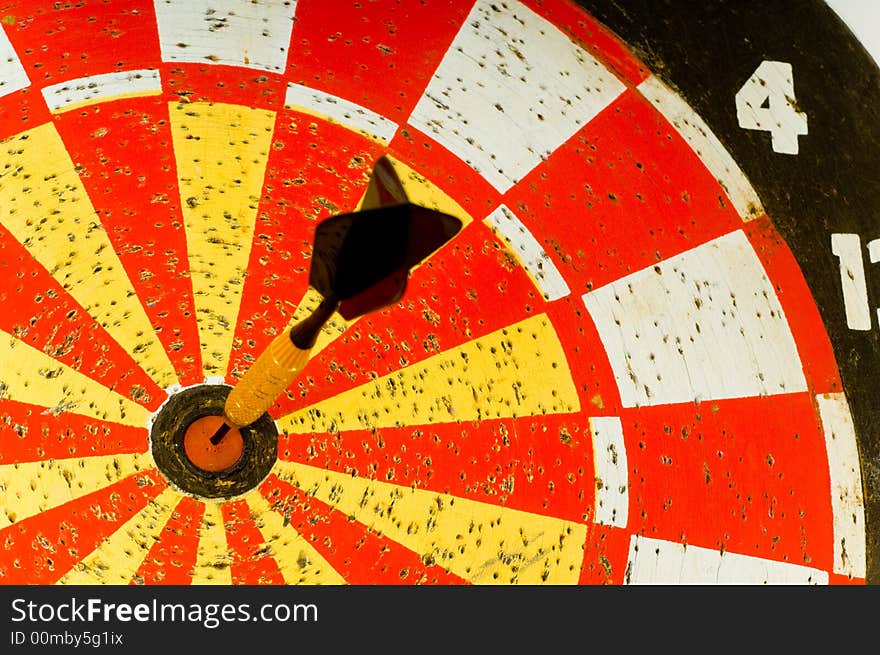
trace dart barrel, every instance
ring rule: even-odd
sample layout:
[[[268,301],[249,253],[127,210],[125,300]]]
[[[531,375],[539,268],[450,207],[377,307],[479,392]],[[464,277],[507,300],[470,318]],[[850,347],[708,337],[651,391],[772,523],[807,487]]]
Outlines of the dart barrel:
[[[310,350],[297,347],[291,339],[289,327],[271,341],[269,345],[230,393],[224,408],[224,415],[228,422],[237,427],[244,427],[258,420],[291,383],[308,361]]]

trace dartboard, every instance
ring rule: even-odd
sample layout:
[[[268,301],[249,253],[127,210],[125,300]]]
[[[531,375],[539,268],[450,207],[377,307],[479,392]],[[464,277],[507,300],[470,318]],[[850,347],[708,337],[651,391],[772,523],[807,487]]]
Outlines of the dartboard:
[[[864,114],[878,97],[878,69],[825,3],[653,3],[551,0],[260,0],[55,1],[21,0],[0,8],[0,510],[2,584],[434,585],[726,583],[862,584],[876,577],[876,439],[871,367],[877,363],[874,263],[880,256],[870,228],[877,204],[877,127]],[[400,301],[356,319],[331,318],[304,369],[267,412],[268,447],[245,447],[215,472],[183,459],[180,472],[158,455],[160,430],[186,430],[189,409],[229,392],[278,333],[307,315],[321,299],[308,282],[315,228],[324,219],[363,208],[375,162],[391,163],[410,201],[459,218],[459,234],[412,270]]]

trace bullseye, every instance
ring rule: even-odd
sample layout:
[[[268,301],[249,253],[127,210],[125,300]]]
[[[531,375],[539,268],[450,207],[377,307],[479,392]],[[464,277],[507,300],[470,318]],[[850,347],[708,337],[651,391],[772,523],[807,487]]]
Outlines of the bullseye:
[[[232,427],[216,445],[212,442],[211,437],[224,423],[222,416],[206,416],[195,421],[186,429],[183,439],[183,445],[186,456],[193,465],[203,470],[213,472],[223,471],[233,466],[241,459],[244,449],[244,441],[239,429]]]
[[[225,431],[222,438],[212,442],[211,438],[224,423],[222,416],[223,408],[230,391],[229,386],[204,384],[186,388],[171,395],[166,403],[154,415],[150,431],[152,455],[159,470],[169,482],[182,491],[198,497],[213,498],[232,498],[250,491],[266,478],[277,458],[277,431],[274,423],[266,413],[250,425]]]

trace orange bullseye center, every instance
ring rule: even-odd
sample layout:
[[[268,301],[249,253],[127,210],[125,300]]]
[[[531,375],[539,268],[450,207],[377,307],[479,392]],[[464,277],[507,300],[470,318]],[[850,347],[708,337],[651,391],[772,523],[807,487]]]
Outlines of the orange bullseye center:
[[[205,471],[216,472],[226,470],[235,464],[241,459],[244,449],[244,443],[243,438],[238,428],[231,428],[217,445],[211,443],[211,438],[224,422],[222,416],[206,416],[195,421],[188,427],[184,435],[183,443],[186,456],[193,465]]]

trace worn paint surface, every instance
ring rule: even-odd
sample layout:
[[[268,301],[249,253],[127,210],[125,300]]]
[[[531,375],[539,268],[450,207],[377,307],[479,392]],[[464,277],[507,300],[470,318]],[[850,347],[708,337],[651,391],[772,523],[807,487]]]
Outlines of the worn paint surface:
[[[226,368],[239,307],[241,291],[254,234],[258,200],[263,180],[275,115],[271,112],[252,110],[224,104],[182,103],[168,108],[182,202],[181,206],[187,238],[190,275],[202,343],[202,359],[205,375],[222,375]]]
[[[347,476],[306,466],[287,464],[279,467],[279,473],[310,494],[414,551],[425,561],[438,564],[474,584],[571,584],[577,580],[586,530],[585,526],[549,517],[528,514],[496,506],[362,478],[351,480]]]
[[[279,419],[280,430],[289,434],[320,432],[332,433],[350,430],[397,426],[407,423],[422,425],[438,423],[470,421],[492,418],[576,412],[579,408],[579,399],[568,372],[561,346],[546,316],[536,316],[426,360],[416,367],[401,369],[398,373],[378,378],[375,382],[336,395],[326,401]]]
[[[828,572],[788,563],[768,561],[740,554],[726,553],[698,547],[643,538],[634,536],[631,541],[627,572],[627,581],[633,584],[686,584],[690,585],[707,584],[750,584],[754,585],[783,584],[812,585],[828,584]]]
[[[278,564],[278,571],[284,583],[289,584],[345,584],[346,580],[320,554],[311,543],[285,520],[285,515],[274,508],[265,497],[258,493],[247,499],[247,507],[257,516],[259,533],[267,555],[274,557]]]
[[[127,71],[97,75],[61,83],[46,87],[42,91],[48,107],[54,113],[73,110],[89,105],[113,100],[160,94],[162,86],[158,70]]]
[[[231,559],[226,532],[222,507],[218,503],[208,502],[205,506],[199,529],[197,555],[191,579],[191,584],[198,585],[224,584],[228,585],[232,583],[232,579],[230,567]]]
[[[59,580],[58,584],[82,585],[91,584],[128,584],[135,574],[149,550],[154,537],[168,521],[175,506],[180,499],[180,494],[172,489],[167,489],[104,541],[101,545],[80,561],[66,574]]]
[[[140,365],[156,381],[167,386],[176,381],[170,361],[156,338],[106,233],[92,207],[85,189],[59,135],[53,125],[47,124],[25,132],[4,143],[1,165],[5,173],[0,197],[4,226],[61,285]]]
[[[831,344],[803,274],[743,171],[695,110],[594,19],[569,1],[357,3],[342,10],[321,2],[134,2],[121,4],[6,2],[0,12],[0,300],[11,309],[0,316],[0,583],[219,584],[621,584],[645,582],[862,583],[866,577],[864,504],[854,432]],[[455,239],[414,270],[401,302],[349,323],[335,316],[322,331],[311,361],[270,411],[279,428],[278,463],[243,495],[213,501],[181,492],[155,468],[148,442],[151,414],[172,394],[208,379],[234,384],[275,335],[321,300],[308,285],[312,235],[318,220],[375,203],[369,171],[381,155],[388,155],[410,200],[455,215],[466,225]]]

